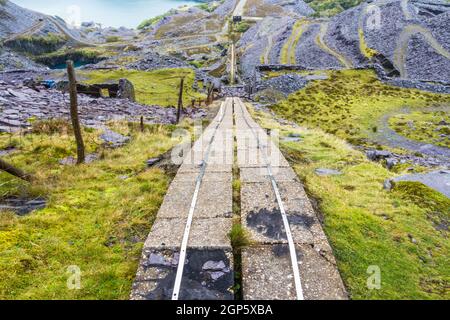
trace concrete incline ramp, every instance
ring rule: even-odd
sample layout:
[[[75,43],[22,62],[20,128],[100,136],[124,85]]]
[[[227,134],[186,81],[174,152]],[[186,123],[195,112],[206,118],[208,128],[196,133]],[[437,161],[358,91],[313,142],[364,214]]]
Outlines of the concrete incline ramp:
[[[186,157],[168,191],[145,245],[135,281],[132,288],[131,299],[138,300],[162,300],[175,299],[190,300],[222,300],[233,299],[233,293],[231,289],[234,285],[232,248],[228,235],[232,226],[232,174],[233,152],[233,120],[231,99],[227,99],[222,105],[218,115],[204,132]],[[183,241],[188,234],[185,258],[183,259]],[[180,275],[179,291],[175,290],[178,271]],[[180,264],[180,255],[185,264]]]
[[[234,98],[234,112],[236,124],[236,134],[241,182],[241,209],[242,223],[251,235],[254,245],[243,250],[242,257],[243,294],[245,300],[267,300],[280,299],[284,300],[299,299],[346,299],[347,295],[338,271],[331,248],[302,185],[279,149],[260,126],[253,121],[245,106],[240,99]],[[282,210],[288,219],[283,220]],[[270,163],[270,172],[267,168]]]

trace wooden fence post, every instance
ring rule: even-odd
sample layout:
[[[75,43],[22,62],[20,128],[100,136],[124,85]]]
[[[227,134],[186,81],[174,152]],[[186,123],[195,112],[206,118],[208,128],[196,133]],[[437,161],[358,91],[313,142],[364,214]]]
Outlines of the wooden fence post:
[[[184,82],[184,78],[181,78],[180,84],[180,88],[178,101],[177,118],[177,124],[180,122],[181,118],[182,109],[183,105],[183,98]]]
[[[144,126],[144,118],[142,115],[140,118],[140,128],[141,132],[144,132],[145,127]]]
[[[85,163],[85,149],[79,121],[78,110],[77,89],[77,85],[74,67],[73,61],[69,60],[67,63],[67,69],[69,81],[70,103],[70,111],[72,123],[73,128],[77,146],[77,164]]]

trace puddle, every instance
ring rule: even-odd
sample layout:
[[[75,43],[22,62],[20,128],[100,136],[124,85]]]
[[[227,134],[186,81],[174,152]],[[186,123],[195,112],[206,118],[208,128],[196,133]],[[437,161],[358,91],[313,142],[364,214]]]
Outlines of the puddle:
[[[33,211],[43,209],[46,207],[46,201],[43,197],[39,197],[34,199],[14,198],[7,198],[0,201],[0,211],[12,211],[21,216],[27,215]]]
[[[251,228],[255,230],[259,233],[267,237],[277,240],[286,240],[287,238],[282,217],[279,210],[275,210],[271,211],[266,209],[262,209],[257,212],[250,212],[247,217],[247,225]],[[315,223],[315,219],[309,216],[295,213],[296,214],[289,214],[288,219],[290,224],[293,225],[301,226],[308,229]]]

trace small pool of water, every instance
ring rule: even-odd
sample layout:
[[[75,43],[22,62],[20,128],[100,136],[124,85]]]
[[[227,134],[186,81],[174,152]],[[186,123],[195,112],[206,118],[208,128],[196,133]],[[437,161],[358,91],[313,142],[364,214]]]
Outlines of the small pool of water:
[[[51,67],[49,68],[55,70],[60,70],[68,68],[67,67],[66,63],[63,63],[55,65]],[[82,66],[90,64],[91,62],[74,61],[74,67],[77,68],[82,67]]]

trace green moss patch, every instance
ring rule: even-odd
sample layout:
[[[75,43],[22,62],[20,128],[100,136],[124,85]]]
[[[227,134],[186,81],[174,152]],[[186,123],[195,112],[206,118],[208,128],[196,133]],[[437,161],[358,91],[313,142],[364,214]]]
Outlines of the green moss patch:
[[[52,33],[48,33],[47,35],[43,36],[27,35],[21,36],[12,40],[7,42],[6,45],[11,48],[15,50],[29,54],[37,55],[46,53],[58,50],[65,45],[67,41],[66,37],[58,34]]]
[[[65,65],[67,60],[72,60],[76,62],[91,63],[97,63],[105,59],[109,58],[118,54],[114,49],[109,47],[103,46],[99,46],[97,47],[86,48],[70,49],[64,48],[47,54],[43,54],[35,57],[35,60],[40,63],[44,64],[52,68]]]
[[[336,15],[342,12],[363,2],[363,0],[306,0],[306,2],[317,12],[313,15],[318,17],[323,16],[327,17]]]
[[[354,143],[363,143],[377,131],[378,121],[384,114],[393,112],[407,106],[412,109],[450,104],[450,95],[435,94],[413,89],[407,89],[391,86],[380,82],[373,71],[367,70],[345,70],[343,71],[328,71],[328,79],[309,83],[307,87],[291,95],[285,100],[273,106],[273,110],[285,118],[310,127],[317,127],[327,132]]]

